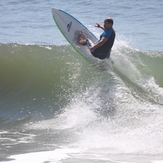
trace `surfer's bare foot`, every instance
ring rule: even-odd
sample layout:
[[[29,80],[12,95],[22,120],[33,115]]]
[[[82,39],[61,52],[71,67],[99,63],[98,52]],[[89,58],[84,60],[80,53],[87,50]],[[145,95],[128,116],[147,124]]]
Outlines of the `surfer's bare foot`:
[[[84,34],[79,34],[77,40],[78,44],[85,45],[87,45],[87,40],[81,39],[86,36],[82,35]]]

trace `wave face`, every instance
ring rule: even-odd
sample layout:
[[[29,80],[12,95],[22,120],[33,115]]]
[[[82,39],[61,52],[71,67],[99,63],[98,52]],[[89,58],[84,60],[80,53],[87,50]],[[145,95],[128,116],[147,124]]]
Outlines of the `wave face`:
[[[90,63],[77,54],[69,45],[26,45],[14,43],[12,44],[0,44],[0,113],[1,141],[3,142],[0,146],[2,153],[0,156],[1,160],[6,159],[11,153],[16,154],[20,152],[15,151],[14,149],[23,147],[24,143],[29,145],[22,149],[22,153],[36,151],[53,149],[62,146],[73,148],[92,150],[98,153],[99,151],[104,153],[108,152],[111,154],[138,154],[159,155],[163,154],[162,138],[163,128],[162,110],[163,106],[163,52],[149,51],[142,51],[131,48],[123,44],[116,42],[116,44],[122,44],[115,47],[112,54],[114,65],[107,61],[99,61],[96,63]]]

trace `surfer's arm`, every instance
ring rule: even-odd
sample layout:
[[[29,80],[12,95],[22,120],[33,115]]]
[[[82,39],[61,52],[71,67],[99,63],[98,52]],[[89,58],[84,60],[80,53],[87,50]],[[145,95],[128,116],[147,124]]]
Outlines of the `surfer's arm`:
[[[109,38],[102,37],[100,41],[92,47],[88,47],[89,50],[92,51],[97,48],[103,45],[108,39]]]
[[[104,30],[105,30],[104,26],[103,26],[99,23],[97,22],[95,26],[96,27],[100,28]]]

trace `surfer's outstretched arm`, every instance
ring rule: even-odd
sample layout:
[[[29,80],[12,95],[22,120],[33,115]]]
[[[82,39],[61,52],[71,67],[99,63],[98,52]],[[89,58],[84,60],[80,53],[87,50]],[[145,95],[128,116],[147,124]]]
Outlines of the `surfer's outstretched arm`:
[[[103,26],[99,23],[97,22],[95,26],[96,27],[100,28],[104,30],[105,30],[104,26]]]

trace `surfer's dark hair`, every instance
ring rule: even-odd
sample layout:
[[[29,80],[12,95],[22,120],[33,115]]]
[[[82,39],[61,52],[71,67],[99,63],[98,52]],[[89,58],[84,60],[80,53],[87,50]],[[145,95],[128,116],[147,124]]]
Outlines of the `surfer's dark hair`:
[[[110,22],[113,26],[114,21],[113,23],[113,19],[109,18],[107,20],[109,24]]]

